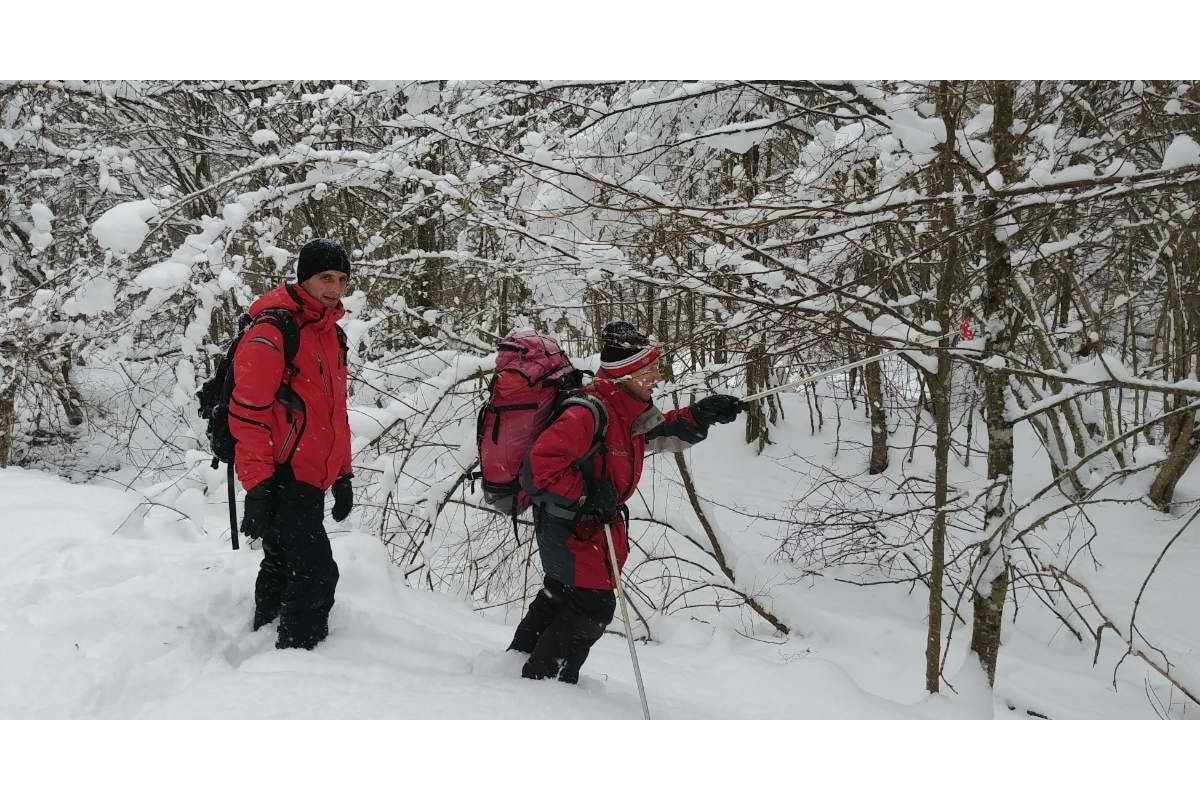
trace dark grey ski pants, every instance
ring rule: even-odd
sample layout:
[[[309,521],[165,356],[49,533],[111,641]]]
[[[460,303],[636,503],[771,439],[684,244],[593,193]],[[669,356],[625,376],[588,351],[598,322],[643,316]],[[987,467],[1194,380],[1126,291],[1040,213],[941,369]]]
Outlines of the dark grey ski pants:
[[[534,679],[555,678],[566,683],[577,683],[580,669],[590,653],[590,649],[602,635],[614,616],[616,605],[615,592],[605,589],[588,589],[568,586],[548,576],[517,629],[509,649],[530,654],[522,670],[523,677]]]
[[[274,516],[263,532],[263,555],[255,588],[255,612],[253,626],[255,630],[279,617],[277,648],[312,648],[328,635],[328,616],[334,602],[334,595],[339,574],[323,524],[324,508],[324,492],[314,486],[293,480],[282,481]]]

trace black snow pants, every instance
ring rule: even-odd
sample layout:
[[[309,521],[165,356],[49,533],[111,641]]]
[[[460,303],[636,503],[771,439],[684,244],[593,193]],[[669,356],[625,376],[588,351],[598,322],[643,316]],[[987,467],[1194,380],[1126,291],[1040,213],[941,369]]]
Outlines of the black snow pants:
[[[328,616],[332,607],[339,574],[323,524],[324,510],[324,492],[316,487],[293,479],[281,478],[273,518],[262,533],[263,555],[255,588],[255,611],[253,625],[255,630],[279,617],[277,648],[312,648],[328,635]]]
[[[555,678],[566,683],[577,683],[580,669],[587,658],[593,645],[600,639],[615,613],[616,599],[613,590],[570,587],[548,576],[517,629],[509,649],[530,654],[522,670],[523,677],[534,679]]]

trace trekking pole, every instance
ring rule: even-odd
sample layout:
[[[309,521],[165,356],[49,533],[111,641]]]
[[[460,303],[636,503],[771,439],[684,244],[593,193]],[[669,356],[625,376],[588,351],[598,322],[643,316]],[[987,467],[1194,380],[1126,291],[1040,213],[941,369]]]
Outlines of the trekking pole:
[[[239,550],[239,543],[236,516],[235,494],[234,483],[234,466],[231,461],[228,465],[228,471],[227,475],[229,507],[231,530],[231,541],[233,550]]]
[[[747,402],[759,399],[810,383],[825,377],[847,371],[856,367],[865,365],[902,352],[917,348],[895,348],[860,360],[806,376],[790,383],[769,389],[741,398],[742,402]],[[957,329],[937,338],[933,342],[939,342],[943,339],[960,332]]]
[[[650,720],[650,715],[639,664],[635,648],[627,605],[620,576],[612,532],[610,523],[604,523],[611,569],[614,581],[614,585],[621,610],[632,663],[640,699],[644,719]]]
[[[747,402],[759,399],[810,383],[825,377],[843,372],[853,368],[877,361],[894,354],[896,350],[889,351],[848,364],[806,376],[790,383],[769,389],[741,398],[742,402]]]

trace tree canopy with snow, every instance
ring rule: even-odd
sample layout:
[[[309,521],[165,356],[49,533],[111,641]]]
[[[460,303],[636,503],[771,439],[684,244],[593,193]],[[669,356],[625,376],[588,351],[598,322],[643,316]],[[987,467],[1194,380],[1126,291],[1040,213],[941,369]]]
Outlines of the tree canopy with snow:
[[[781,664],[762,683],[816,680],[861,716],[1200,716],[1197,599],[1200,427],[1200,90],[1196,81],[13,81],[0,86],[0,467],[0,494],[19,484],[52,494],[120,487],[131,495],[105,498],[132,564],[157,540],[185,563],[229,538],[223,473],[212,470],[195,397],[255,296],[292,276],[299,247],[317,235],[344,243],[355,266],[347,299],[357,505],[339,552],[371,562],[339,623],[348,626],[396,601],[453,620],[463,630],[518,616],[540,583],[530,528],[488,511],[473,480],[476,419],[499,339],[519,325],[555,333],[579,367],[596,368],[599,331],[607,320],[628,319],[666,344],[660,407],[682,406],[714,390],[746,397],[827,369],[834,374],[752,402],[743,427],[715,435],[714,450],[650,461],[631,528],[637,545],[626,570],[636,638],[675,647],[649,670],[665,682],[673,651],[728,649],[739,634]],[[100,715],[196,714],[193,695],[160,706],[93,704]],[[747,715],[838,716],[830,706],[761,700]],[[456,682],[493,668],[447,650],[439,667]],[[0,713],[86,715],[69,697],[55,707],[0,706]],[[674,698],[663,702],[677,716],[723,716],[730,711]],[[578,713],[618,714],[602,686]],[[823,666],[788,671],[806,653],[820,653]],[[60,486],[27,471],[42,470],[90,488]],[[236,592],[214,575],[214,604]],[[858,618],[871,642],[845,639]],[[430,716],[462,713],[431,699]]]

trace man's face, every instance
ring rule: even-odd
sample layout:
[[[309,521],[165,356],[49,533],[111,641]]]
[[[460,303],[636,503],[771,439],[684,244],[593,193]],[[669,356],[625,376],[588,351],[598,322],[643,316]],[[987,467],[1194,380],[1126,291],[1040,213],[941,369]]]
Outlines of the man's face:
[[[326,270],[313,276],[301,283],[302,288],[326,307],[335,307],[347,289],[349,277],[346,273],[336,270]]]
[[[654,361],[631,374],[625,380],[626,386],[639,398],[646,401],[651,400],[654,387],[663,380],[658,358]]]

